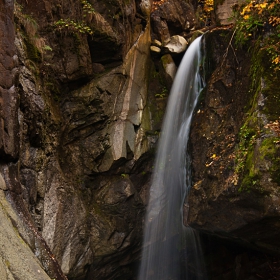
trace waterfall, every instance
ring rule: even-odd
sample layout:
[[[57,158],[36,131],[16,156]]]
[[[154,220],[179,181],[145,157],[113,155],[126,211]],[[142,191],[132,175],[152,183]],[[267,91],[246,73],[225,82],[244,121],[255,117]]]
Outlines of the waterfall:
[[[159,142],[156,160],[154,168],[154,172],[145,222],[143,249],[142,250],[142,258],[138,280],[171,280],[190,279],[195,280],[199,279],[204,280],[206,279],[200,253],[199,238],[194,230],[183,225],[183,203],[190,187],[190,161],[186,151],[192,115],[200,93],[203,88],[203,80],[200,75],[201,57],[201,36],[191,44],[185,54],[176,74],[170,94],[164,119],[162,131]]]

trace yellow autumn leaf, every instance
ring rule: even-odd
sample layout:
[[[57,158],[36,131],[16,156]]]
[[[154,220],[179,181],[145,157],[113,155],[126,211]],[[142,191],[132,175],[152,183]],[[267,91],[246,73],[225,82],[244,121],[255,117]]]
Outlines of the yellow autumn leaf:
[[[245,6],[240,14],[243,15],[246,13],[249,13],[250,12],[252,7],[252,3],[250,3],[246,6]]]
[[[260,8],[264,9],[264,7],[265,9],[268,4],[269,3],[262,3],[258,5],[260,6]]]
[[[275,58],[272,62],[272,63],[277,64],[279,64],[280,60],[280,57],[279,56]]]

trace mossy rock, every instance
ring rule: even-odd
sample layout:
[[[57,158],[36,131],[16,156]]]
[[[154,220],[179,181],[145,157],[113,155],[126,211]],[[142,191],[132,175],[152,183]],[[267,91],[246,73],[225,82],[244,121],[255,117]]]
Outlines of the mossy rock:
[[[267,161],[271,162],[269,169],[270,174],[273,181],[279,185],[280,185],[280,138],[278,137],[271,137],[273,138],[268,138],[263,141],[262,141],[261,145],[259,149],[260,153],[260,160]]]
[[[273,182],[279,185],[280,181],[280,146],[279,144],[280,138],[263,129],[266,128],[267,121],[272,121],[279,120],[280,112],[280,96],[279,81],[269,53],[261,44],[261,40],[252,47],[251,71],[250,69],[251,82],[251,88],[249,92],[250,96],[248,104],[246,117],[244,120],[244,125],[241,127],[239,135],[241,146],[238,148],[247,150],[246,161],[242,170],[243,177],[241,185],[241,189],[247,189],[251,186],[258,186],[258,179],[260,179],[268,172]],[[258,103],[262,93],[264,102],[261,106]],[[259,144],[256,145],[257,140]],[[260,132],[263,136],[261,137]]]
[[[259,181],[260,179],[260,175],[256,174],[254,175],[248,175],[244,177],[241,184],[241,188],[239,188],[239,191],[245,191],[250,192],[252,190],[258,190],[260,185]]]
[[[29,59],[36,63],[41,63],[42,61],[42,56],[40,52],[37,47],[33,45],[28,39],[24,39],[24,41],[26,48],[27,55]]]
[[[252,88],[256,80],[259,84],[254,86],[260,88],[265,98],[265,104],[263,110],[269,121],[273,121],[279,118],[280,114],[280,99],[279,76],[280,72],[274,69],[272,62],[272,57],[265,48],[262,48],[257,44],[254,51],[255,55],[253,56],[252,63],[252,69],[251,73],[253,81]],[[257,88],[254,89],[257,90]]]

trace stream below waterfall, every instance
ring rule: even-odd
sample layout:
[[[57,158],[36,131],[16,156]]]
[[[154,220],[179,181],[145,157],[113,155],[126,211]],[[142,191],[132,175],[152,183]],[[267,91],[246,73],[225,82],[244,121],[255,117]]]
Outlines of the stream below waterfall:
[[[138,277],[139,280],[146,280],[150,279],[157,280],[178,280],[183,279],[194,280],[198,279],[203,280],[207,279],[204,266],[203,256],[200,246],[199,237],[196,231],[189,227],[183,224],[183,205],[189,189],[191,185],[190,170],[190,160],[186,151],[188,142],[190,126],[194,109],[204,85],[203,77],[201,75],[202,48],[203,42],[202,37],[199,37],[190,45],[185,54],[178,69],[169,97],[161,134],[158,146],[153,178],[145,221],[144,235],[141,264]]]

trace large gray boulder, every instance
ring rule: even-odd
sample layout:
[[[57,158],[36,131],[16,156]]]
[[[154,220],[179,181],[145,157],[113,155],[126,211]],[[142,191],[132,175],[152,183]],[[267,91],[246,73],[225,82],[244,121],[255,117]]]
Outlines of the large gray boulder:
[[[187,49],[188,43],[184,37],[178,35],[174,35],[168,40],[166,44],[164,44],[164,49],[168,51],[170,53],[175,54],[179,54],[183,52]]]

